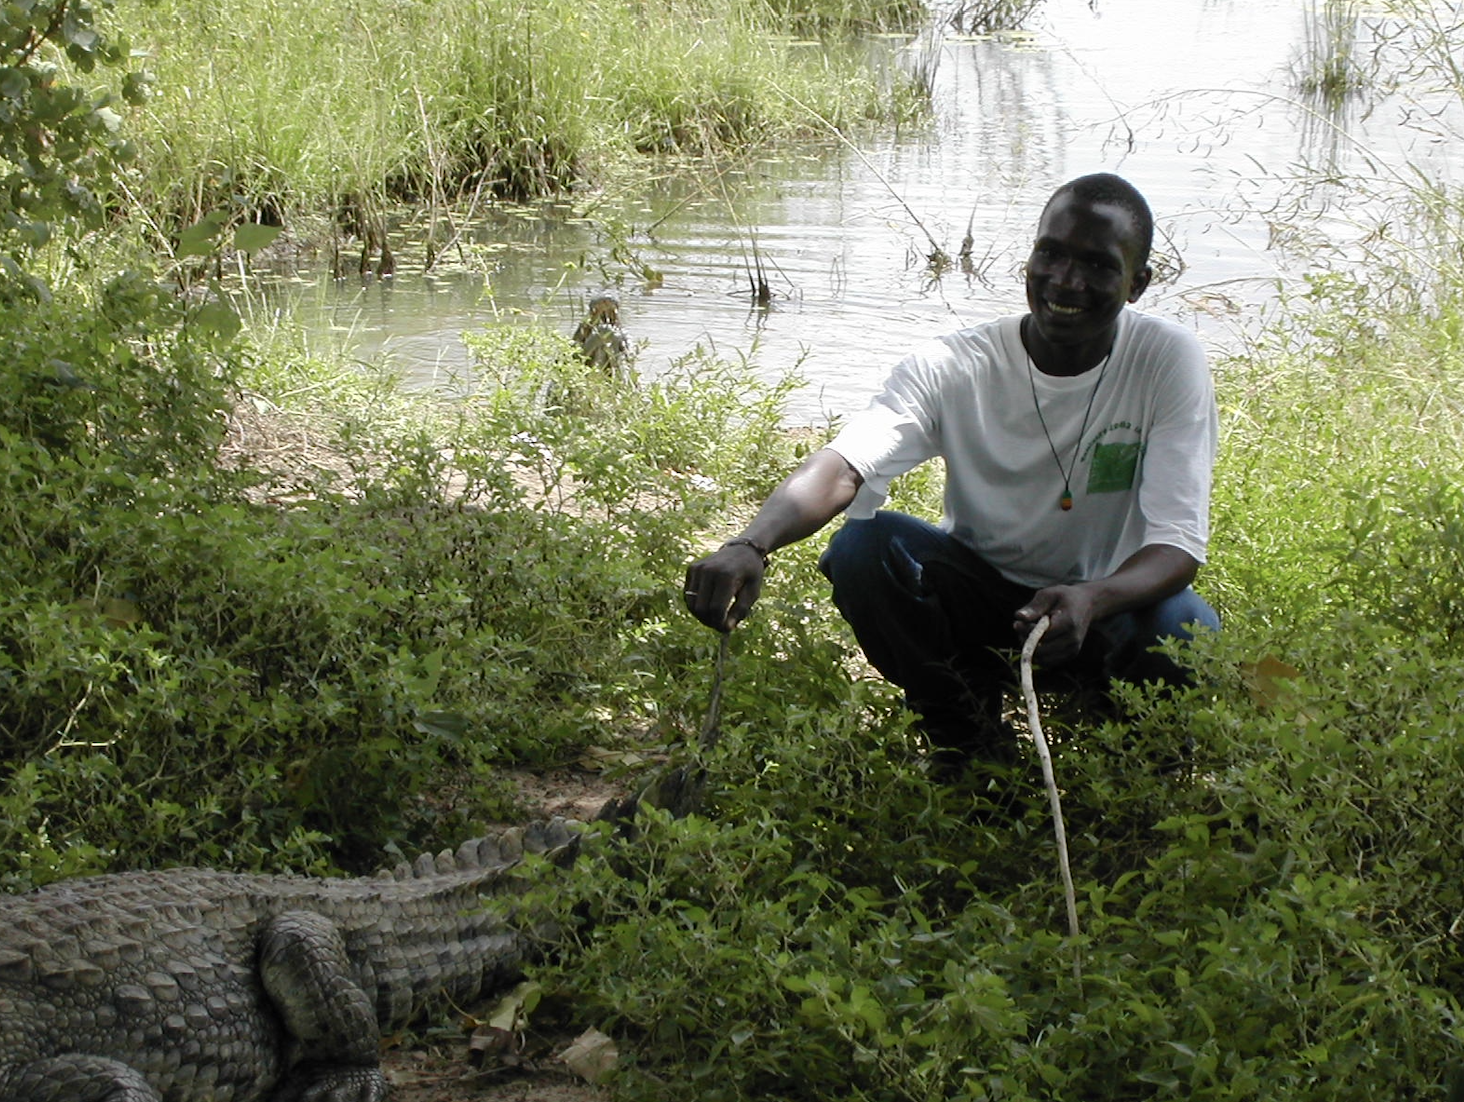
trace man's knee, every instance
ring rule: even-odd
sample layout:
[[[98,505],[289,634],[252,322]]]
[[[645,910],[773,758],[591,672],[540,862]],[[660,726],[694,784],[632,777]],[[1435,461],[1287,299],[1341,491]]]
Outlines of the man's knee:
[[[847,520],[833,536],[818,563],[820,569],[833,584],[836,592],[886,587],[894,580],[906,589],[919,584],[920,565],[900,538],[915,521],[898,513],[880,512],[867,519]]]
[[[1215,610],[1192,589],[1188,588],[1168,598],[1153,607],[1146,618],[1147,633],[1156,641],[1169,637],[1186,641],[1192,639],[1199,630],[1220,631],[1220,619]]]
[[[1119,632],[1121,636],[1106,663],[1110,676],[1135,683],[1154,682],[1171,685],[1182,685],[1190,682],[1190,671],[1157,649],[1167,639],[1190,641],[1200,631],[1219,631],[1221,621],[1214,609],[1190,588],[1149,607],[1127,614],[1128,621]]]

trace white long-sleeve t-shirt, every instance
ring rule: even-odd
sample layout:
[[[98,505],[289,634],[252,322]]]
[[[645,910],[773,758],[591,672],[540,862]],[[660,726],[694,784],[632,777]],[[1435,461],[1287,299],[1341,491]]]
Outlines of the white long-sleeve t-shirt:
[[[864,480],[847,516],[867,519],[884,502],[892,479],[938,455],[946,462],[943,526],[1014,582],[1033,587],[1105,578],[1144,545],[1169,544],[1205,562],[1210,491],[1218,433],[1216,402],[1205,355],[1197,337],[1176,323],[1126,309],[1119,315],[1116,339],[1106,363],[1075,377],[1045,375],[1031,364],[1020,336],[1021,316],[1005,317],[931,341],[901,361],[867,408],[853,417],[828,446],[843,456]],[[1060,508],[1066,484],[1071,489],[1072,509]]]

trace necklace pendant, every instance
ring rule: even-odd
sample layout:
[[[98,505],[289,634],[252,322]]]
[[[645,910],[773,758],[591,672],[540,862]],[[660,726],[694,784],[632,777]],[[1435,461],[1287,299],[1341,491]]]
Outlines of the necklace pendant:
[[[1070,492],[1065,491],[1060,499],[1060,508],[1064,511],[1068,511],[1072,509],[1073,505],[1073,498]]]

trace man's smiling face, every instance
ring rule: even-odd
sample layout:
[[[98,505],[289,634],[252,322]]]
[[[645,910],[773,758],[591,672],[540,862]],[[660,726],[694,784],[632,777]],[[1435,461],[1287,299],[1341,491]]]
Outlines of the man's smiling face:
[[[1125,304],[1138,300],[1153,274],[1146,261],[1140,257],[1140,236],[1133,215],[1123,207],[1107,202],[1090,203],[1064,191],[1053,198],[1041,217],[1035,242],[1026,267],[1026,294],[1032,321],[1040,338],[1053,345],[1081,345],[1106,339],[1111,342],[1114,325]]]

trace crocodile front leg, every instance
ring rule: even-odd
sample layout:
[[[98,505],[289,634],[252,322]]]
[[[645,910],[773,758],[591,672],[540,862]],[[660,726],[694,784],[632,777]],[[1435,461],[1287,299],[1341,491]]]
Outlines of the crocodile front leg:
[[[35,1061],[10,1069],[0,1069],[0,1102],[161,1102],[160,1095],[134,1068],[115,1060],[79,1054],[70,1054]]]
[[[260,938],[259,966],[263,986],[282,1017],[299,1061],[287,1074],[274,1102],[382,1102],[388,1086],[379,1066],[379,1030],[371,1000],[353,979],[344,942],[333,921],[313,912],[297,911],[281,914],[271,921]]]

